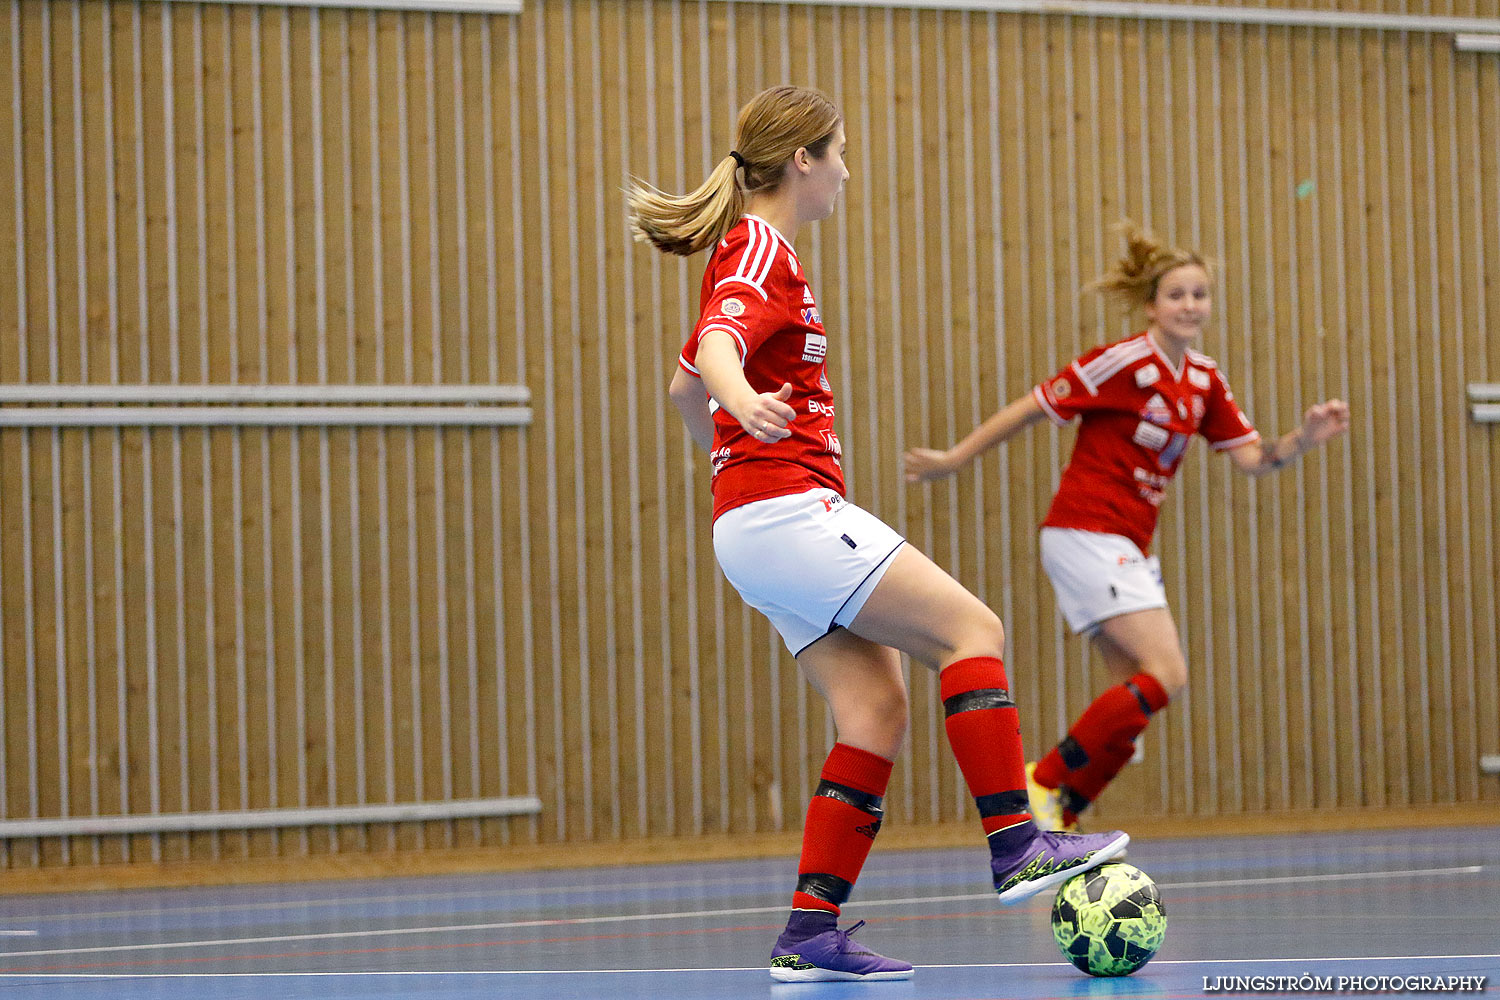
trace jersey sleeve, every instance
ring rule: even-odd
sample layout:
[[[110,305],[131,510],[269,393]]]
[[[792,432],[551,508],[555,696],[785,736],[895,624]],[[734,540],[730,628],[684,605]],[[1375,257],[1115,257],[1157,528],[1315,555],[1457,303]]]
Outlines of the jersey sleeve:
[[[777,291],[786,283],[784,274],[776,270],[788,268],[779,239],[765,224],[752,223],[734,233],[713,264],[713,285],[706,290],[706,298],[693,337],[698,340],[711,331],[722,331],[734,340],[742,364],[783,324],[786,307]]]
[[[690,335],[680,351],[678,361],[679,367],[691,376],[702,378],[696,365],[696,357],[698,341],[698,336],[695,332]]]
[[[1101,347],[1088,352],[1033,388],[1033,395],[1046,415],[1055,423],[1062,425],[1091,410],[1111,408],[1118,402],[1114,397],[1112,379],[1099,385],[1084,375],[1083,367],[1106,350]]]
[[[1209,443],[1213,450],[1227,450],[1260,440],[1260,434],[1238,405],[1222,373],[1216,368],[1210,372],[1211,380],[1203,419],[1199,427],[1199,432]]]

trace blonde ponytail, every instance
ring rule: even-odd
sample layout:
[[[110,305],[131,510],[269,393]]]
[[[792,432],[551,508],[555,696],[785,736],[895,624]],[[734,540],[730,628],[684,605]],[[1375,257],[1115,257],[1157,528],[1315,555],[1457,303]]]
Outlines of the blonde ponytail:
[[[634,181],[627,192],[630,228],[637,241],[649,243],[664,252],[687,256],[713,245],[731,229],[743,213],[747,195],[779,186],[787,163],[800,147],[821,159],[843,118],[829,99],[818,91],[794,86],[779,86],[763,91],[746,104],[738,116],[735,150],[719,161],[702,185],[687,195],[674,196],[641,181]]]
[[[742,214],[745,198],[737,180],[738,163],[732,156],[725,156],[696,190],[684,196],[672,196],[644,182],[634,182],[627,193],[631,230],[638,242],[648,242],[664,252],[686,257],[717,242],[734,224]]]

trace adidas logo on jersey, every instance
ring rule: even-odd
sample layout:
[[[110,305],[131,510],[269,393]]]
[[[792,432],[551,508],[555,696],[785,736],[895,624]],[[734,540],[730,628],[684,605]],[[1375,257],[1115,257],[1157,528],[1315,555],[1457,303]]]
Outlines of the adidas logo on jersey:
[[[1159,393],[1154,393],[1140,412],[1143,418],[1157,424],[1165,424],[1171,422],[1172,414],[1164,399]]]
[[[804,298],[803,300],[805,304],[813,305],[815,304],[815,300],[811,292],[810,287],[804,285]]]

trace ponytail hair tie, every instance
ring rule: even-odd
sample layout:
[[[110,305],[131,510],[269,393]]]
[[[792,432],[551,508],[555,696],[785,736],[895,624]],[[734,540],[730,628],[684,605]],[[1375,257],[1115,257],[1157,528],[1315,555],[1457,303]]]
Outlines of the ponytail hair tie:
[[[744,157],[737,150],[731,150],[728,155],[736,161],[738,168],[745,168],[747,165]]]

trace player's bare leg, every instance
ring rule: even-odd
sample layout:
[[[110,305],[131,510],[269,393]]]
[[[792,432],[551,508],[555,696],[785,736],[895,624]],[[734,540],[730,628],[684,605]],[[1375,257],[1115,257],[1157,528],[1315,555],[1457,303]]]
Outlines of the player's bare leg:
[[[979,810],[991,852],[993,881],[1003,903],[1014,903],[1059,884],[1076,873],[1100,865],[1124,849],[1129,837],[1119,831],[1093,836],[1073,836],[1038,832],[1029,811],[1018,717],[1003,664],[1004,630],[996,615],[924,554],[904,545],[850,627],[850,631],[879,644],[892,646],[939,671],[948,740]]]
[[[1078,817],[1130,760],[1137,740],[1153,716],[1186,686],[1187,672],[1174,619],[1167,608],[1154,608],[1123,614],[1104,621],[1092,640],[1115,684],[1099,695],[1078,719],[1063,740],[1036,765],[1030,776],[1032,797],[1046,803],[1055,797],[1062,828],[1076,828]]]
[[[883,818],[883,798],[893,762],[906,736],[908,713],[907,692],[898,653],[838,628],[802,651],[797,660],[806,678],[831,706],[838,740],[822,768],[819,784],[808,807],[792,911],[772,953],[770,975],[781,982],[900,980],[912,976],[911,964],[888,958],[851,942],[849,935],[861,925],[841,932],[836,923],[865,862]]]

